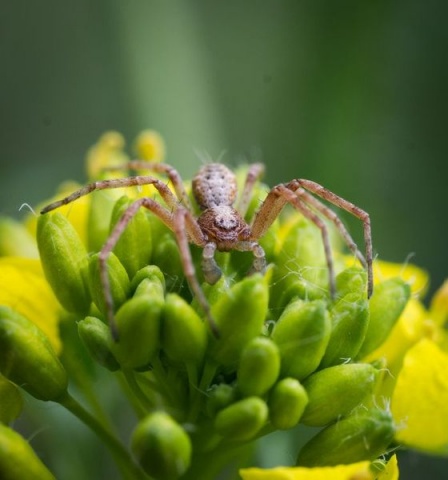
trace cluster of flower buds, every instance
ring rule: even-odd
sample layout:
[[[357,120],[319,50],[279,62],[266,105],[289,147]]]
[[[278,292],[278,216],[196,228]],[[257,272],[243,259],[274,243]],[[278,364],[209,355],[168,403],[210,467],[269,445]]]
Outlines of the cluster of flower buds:
[[[274,431],[291,429],[299,424],[322,428],[298,453],[296,464],[306,466],[334,465],[375,459],[386,453],[393,440],[395,427],[387,405],[374,393],[384,373],[381,363],[365,363],[364,358],[384,341],[407,303],[410,293],[407,283],[395,278],[376,285],[372,298],[367,298],[366,274],[361,268],[349,267],[334,240],[337,267],[336,298],[331,298],[319,230],[298,214],[277,221],[262,242],[270,265],[266,274],[246,276],[251,255],[238,252],[216,256],[225,273],[217,284],[202,284],[219,336],[210,331],[200,304],[191,296],[183,275],[180,256],[174,237],[161,222],[143,209],[132,219],[109,258],[107,271],[118,337],[114,338],[109,327],[98,250],[132,201],[129,197],[94,195],[89,199],[87,218],[87,238],[82,238],[70,220],[76,213],[76,201],[65,214],[58,212],[43,215],[38,219],[37,240],[45,275],[63,309],[77,316],[78,335],[90,357],[111,372],[123,372],[139,419],[132,434],[131,451],[143,470],[154,479],[205,478],[207,469],[217,468],[248,443]],[[67,374],[42,332],[20,314],[3,306],[0,312],[0,370],[4,376],[40,400],[57,400],[67,393]],[[10,402],[10,416],[14,417],[14,402]],[[193,247],[193,258],[201,256]],[[202,275],[196,261],[198,279]],[[254,200],[248,215],[256,208]]]

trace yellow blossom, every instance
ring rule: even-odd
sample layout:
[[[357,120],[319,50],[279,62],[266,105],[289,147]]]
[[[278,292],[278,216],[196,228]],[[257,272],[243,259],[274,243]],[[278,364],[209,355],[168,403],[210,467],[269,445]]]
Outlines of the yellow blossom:
[[[44,276],[40,262],[38,260],[14,257],[4,257],[0,259],[0,304],[8,306],[29,319],[40,328],[49,339],[56,353],[60,353],[61,347],[59,336],[58,323],[60,307],[53,293]]]

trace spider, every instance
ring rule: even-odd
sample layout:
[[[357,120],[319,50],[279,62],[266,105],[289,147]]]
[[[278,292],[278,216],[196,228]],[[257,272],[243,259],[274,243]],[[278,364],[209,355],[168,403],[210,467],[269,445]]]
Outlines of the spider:
[[[327,226],[321,216],[334,223],[348,247],[368,272],[368,297],[373,293],[372,247],[370,219],[368,214],[352,203],[342,198],[315,182],[303,179],[295,179],[287,183],[281,183],[271,189],[250,223],[244,220],[255,184],[264,173],[264,166],[259,163],[250,164],[238,205],[234,206],[237,194],[236,175],[222,163],[212,163],[204,165],[192,180],[192,193],[202,213],[196,217],[180,175],[173,167],[163,163],[131,161],[125,167],[136,171],[145,170],[166,175],[174,188],[174,194],[164,182],[153,176],[138,175],[125,178],[104,180],[89,184],[66,197],[43,208],[41,214],[54,210],[96,190],[153,184],[166,205],[147,197],[137,199],[131,204],[117,223],[100,252],[100,276],[104,291],[107,318],[114,337],[118,339],[114,318],[114,307],[107,270],[107,260],[126,227],[141,207],[148,209],[162,221],[175,235],[178,245],[184,274],[192,292],[199,302],[214,335],[219,338],[219,331],[210,311],[210,307],[196,276],[189,246],[192,242],[203,249],[201,266],[206,283],[215,284],[221,276],[221,270],[214,257],[216,251],[228,252],[234,250],[252,252],[254,259],[249,273],[264,273],[266,266],[265,252],[258,242],[279,215],[286,204],[290,204],[320,229],[329,276],[329,289],[333,299],[336,294],[334,265]],[[315,197],[319,197],[357,217],[363,224],[365,248],[365,257],[360,251],[337,214]]]

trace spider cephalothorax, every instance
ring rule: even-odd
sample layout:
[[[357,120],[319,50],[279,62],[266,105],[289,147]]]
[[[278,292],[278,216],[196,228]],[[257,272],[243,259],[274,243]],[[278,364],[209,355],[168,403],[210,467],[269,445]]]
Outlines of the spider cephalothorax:
[[[266,265],[265,254],[258,242],[278,216],[286,204],[290,204],[318,227],[321,232],[329,275],[330,295],[335,296],[335,273],[327,225],[320,217],[324,217],[335,225],[349,248],[368,271],[368,296],[373,290],[371,231],[369,215],[358,207],[316,183],[306,179],[296,179],[284,184],[280,184],[271,189],[249,225],[244,219],[251,199],[254,186],[264,172],[263,164],[253,164],[249,167],[244,186],[239,198],[238,204],[234,206],[237,196],[237,182],[234,173],[224,165],[217,163],[208,164],[202,167],[192,181],[192,192],[202,214],[196,217],[180,176],[174,168],[163,163],[132,161],[125,166],[133,170],[147,170],[166,175],[172,183],[175,195],[160,178],[139,175],[125,178],[98,181],[90,184],[68,196],[45,207],[40,213],[44,214],[69,203],[95,190],[153,184],[166,205],[147,197],[137,199],[129,207],[115,226],[99,255],[101,278],[104,290],[107,314],[110,325],[114,326],[114,309],[107,269],[107,260],[126,227],[141,207],[148,209],[165,223],[175,234],[186,279],[206,314],[207,319],[214,333],[219,334],[211,314],[209,305],[197,279],[188,243],[193,243],[203,248],[202,265],[205,280],[213,285],[220,277],[221,271],[214,258],[215,252],[236,250],[252,252],[254,259],[249,273],[263,273]],[[350,213],[363,222],[366,253],[364,257],[337,215],[316,197],[320,197]]]

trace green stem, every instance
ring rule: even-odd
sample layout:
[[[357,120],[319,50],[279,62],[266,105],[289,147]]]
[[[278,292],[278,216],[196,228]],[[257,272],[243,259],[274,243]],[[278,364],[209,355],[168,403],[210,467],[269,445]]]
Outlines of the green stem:
[[[93,431],[94,431],[107,447],[111,453],[124,478],[135,480],[142,480],[148,477],[134,464],[128,452],[123,446],[107,429],[67,392],[56,401],[74,415]]]
[[[154,402],[149,398],[145,395],[138,383],[133,370],[123,370],[123,374],[126,380],[129,387],[137,399],[139,404],[139,416],[140,418],[146,414],[149,411],[154,410],[155,406]]]
[[[216,373],[217,367],[216,363],[210,362],[206,362],[204,368],[199,385],[197,388],[197,393],[194,398],[190,406],[189,422],[190,421],[194,423],[197,419],[201,410],[202,405],[205,397],[205,393],[214,377]]]

